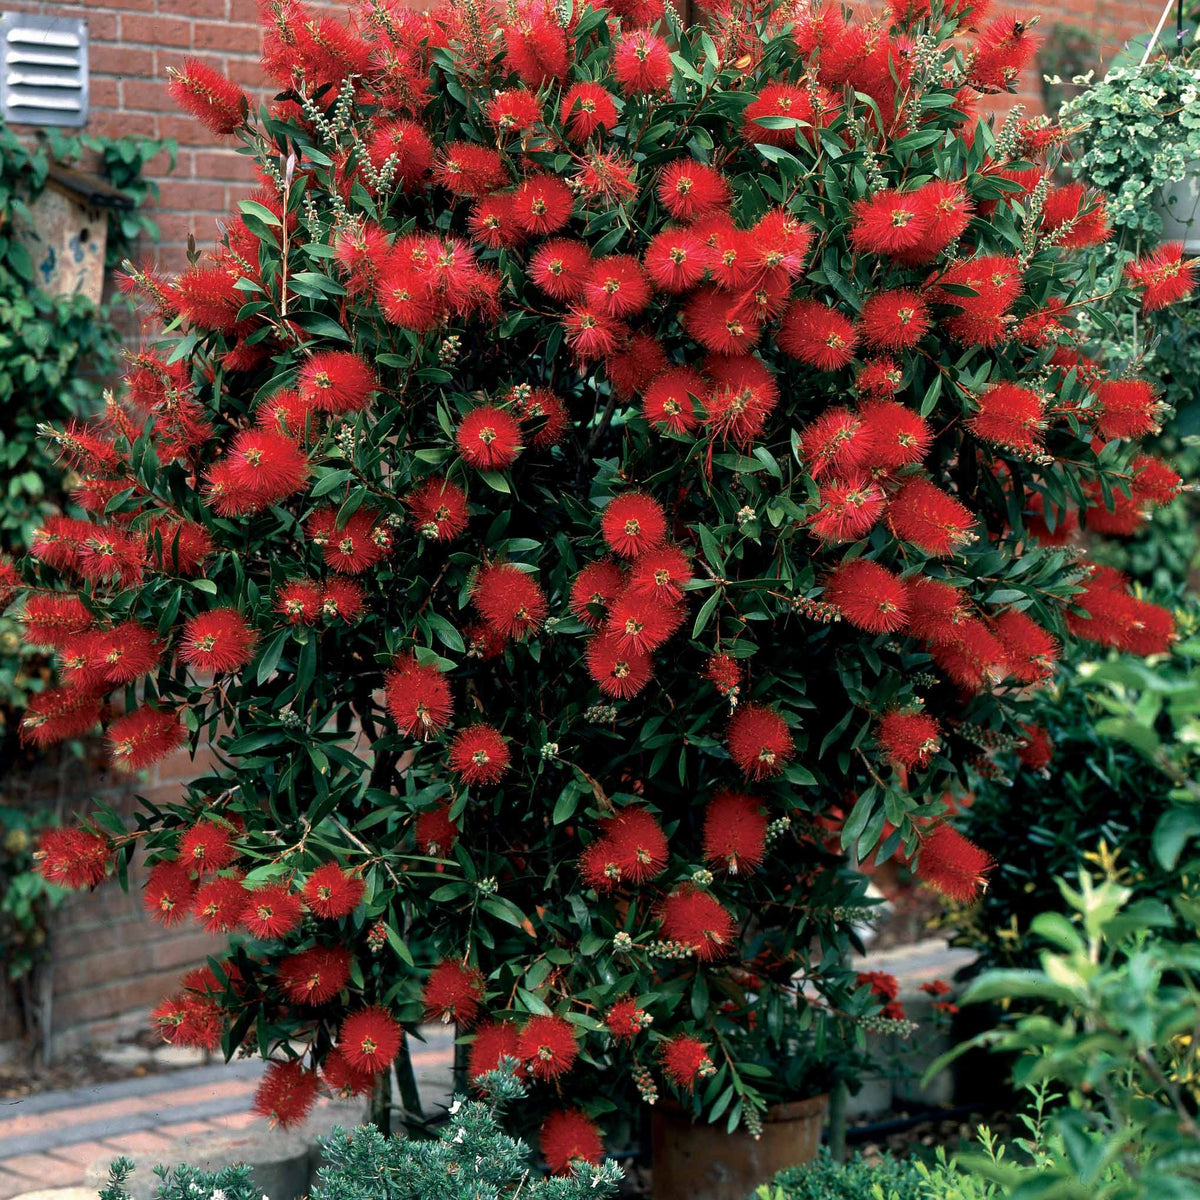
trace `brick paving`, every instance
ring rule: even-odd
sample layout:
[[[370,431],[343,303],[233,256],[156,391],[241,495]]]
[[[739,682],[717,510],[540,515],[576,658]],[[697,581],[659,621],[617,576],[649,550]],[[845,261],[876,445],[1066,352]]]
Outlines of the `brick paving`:
[[[251,1111],[253,1098],[264,1064],[248,1060],[222,1065],[182,1070],[108,1084],[0,1101],[0,1200],[8,1200],[38,1189],[83,1186],[87,1169],[96,1162],[126,1154],[160,1155],[168,1163],[178,1139],[197,1139],[266,1127],[266,1121]],[[419,1080],[442,1085],[451,1065],[450,1039],[439,1029],[427,1047],[414,1047],[413,1058]]]

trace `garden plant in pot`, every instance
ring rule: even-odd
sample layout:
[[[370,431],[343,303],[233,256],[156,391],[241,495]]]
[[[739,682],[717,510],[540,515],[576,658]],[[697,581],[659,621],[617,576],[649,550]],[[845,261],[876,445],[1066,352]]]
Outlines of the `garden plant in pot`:
[[[65,462],[89,481],[91,517],[47,522],[23,568],[26,636],[59,649],[62,683],[29,710],[24,736],[43,744],[103,725],[115,766],[137,772],[183,744],[212,747],[175,804],[146,808],[133,829],[105,810],[42,844],[43,870],[55,881],[91,887],[144,851],[154,863],[144,900],[159,921],[195,920],[234,941],[155,1015],[167,1038],[269,1056],[258,1107],[282,1125],[301,1120],[320,1091],[370,1092],[382,1123],[396,1082],[407,1123],[420,1117],[407,1045],[422,1019],[456,1023],[462,1077],[516,1056],[530,1082],[542,1154],[553,1171],[631,1143],[664,1093],[713,1141],[712,1128],[761,1135],[772,1105],[823,1083],[780,1062],[848,1063],[887,1008],[847,962],[867,900],[857,861],[901,855],[930,884],[964,900],[977,892],[991,861],[953,828],[938,797],[971,776],[982,744],[1019,737],[1028,686],[1048,676],[1069,635],[1146,654],[1170,648],[1172,616],[1076,554],[1040,543],[1071,496],[1117,497],[1148,481],[1135,441],[1160,415],[1154,382],[1091,371],[1071,345],[1073,315],[1091,296],[1074,253],[1107,232],[1102,205],[1082,188],[1051,188],[1052,127],[977,120],[977,99],[1010,86],[1036,46],[1024,20],[912,9],[852,23],[837,8],[737,7],[688,30],[653,0],[606,9],[521,3],[499,13],[464,0],[423,15],[376,0],[347,25],[284,2],[267,13],[264,60],[280,94],[257,115],[234,84],[196,64],[173,79],[176,98],[256,160],[263,183],[237,207],[218,250],[173,280],[136,268],[131,278],[170,335],[138,357],[103,421],[53,432]]]

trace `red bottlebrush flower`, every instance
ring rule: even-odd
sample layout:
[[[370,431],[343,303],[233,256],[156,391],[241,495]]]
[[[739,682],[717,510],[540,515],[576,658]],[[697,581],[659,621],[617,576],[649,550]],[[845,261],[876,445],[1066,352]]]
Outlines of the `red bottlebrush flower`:
[[[747,704],[737,710],[730,722],[727,734],[729,752],[734,761],[748,778],[757,780],[779,775],[794,753],[794,743],[785,720],[776,712],[759,704]]]
[[[922,461],[933,442],[933,432],[927,421],[916,412],[893,400],[881,399],[864,404],[860,412],[861,426],[857,449],[861,466],[890,470]]]
[[[840,564],[827,578],[825,584],[825,599],[836,606],[847,621],[855,627],[874,634],[895,632],[906,627],[909,600],[904,582],[875,562],[860,558]]]
[[[666,601],[654,594],[628,589],[615,601],[605,631],[617,638],[618,648],[624,652],[647,654],[666,642],[678,629],[684,617],[684,611],[681,605]]]
[[[198,119],[214,134],[221,136],[231,134],[244,123],[249,103],[246,93],[235,83],[223,74],[197,59],[187,57],[182,71],[170,70],[167,91],[176,104]]]
[[[882,515],[887,504],[886,496],[881,487],[864,476],[857,476],[844,480],[832,480],[822,485],[820,492],[820,507],[809,519],[810,528],[823,541],[834,544],[861,539],[871,530]]]
[[[878,743],[892,762],[904,769],[928,766],[931,757],[940,747],[938,722],[924,712],[907,712],[893,708],[880,719],[877,734]]]
[[[753,265],[757,249],[752,232],[737,228],[726,213],[718,213],[701,220],[692,227],[706,251],[706,265],[719,294],[724,294],[727,302],[749,310],[753,307],[750,295],[741,296],[728,294],[742,292],[752,285]]]
[[[617,1041],[630,1041],[646,1028],[651,1022],[652,1018],[630,997],[624,997],[614,1002],[605,1015],[605,1025]]]
[[[69,889],[92,888],[102,882],[106,875],[110,852],[108,840],[103,836],[80,828],[66,827],[44,830],[40,837],[37,851],[34,856],[39,874],[50,883]]]
[[[631,647],[622,648],[623,639],[620,634],[607,630],[589,639],[586,651],[586,661],[589,674],[603,694],[620,699],[629,699],[639,693],[653,675],[653,665],[650,656]]]
[[[925,234],[915,246],[894,252],[893,257],[907,266],[933,262],[944,249],[965,232],[973,212],[973,207],[962,183],[955,181],[934,180],[911,193],[927,220]]]
[[[862,419],[847,408],[829,408],[803,430],[800,437],[800,452],[814,478],[818,479],[832,471],[842,474],[854,470],[861,461],[864,447],[860,437],[863,425]]]
[[[658,200],[673,218],[689,222],[727,208],[732,197],[727,180],[721,173],[708,165],[684,158],[668,164],[662,171],[656,190]]]
[[[266,430],[246,430],[236,435],[225,458],[231,480],[236,487],[249,491],[263,507],[291,495],[302,488],[308,475],[309,465],[307,456],[289,437]]]
[[[711,655],[706,665],[705,676],[723,695],[732,698],[737,696],[743,677],[742,668],[735,659],[725,654],[720,653]]]
[[[433,857],[447,858],[450,854],[459,835],[459,829],[449,817],[449,806],[440,806],[418,814],[415,823],[415,841],[423,854]]]
[[[214,550],[212,539],[204,527],[192,521],[167,518],[156,518],[147,525],[146,549],[148,562],[154,569],[190,576],[197,574],[203,562]]]
[[[842,314],[818,301],[808,300],[795,300],[789,307],[784,316],[777,338],[778,345],[786,354],[822,371],[838,370],[851,362],[859,336],[852,322]]]
[[[516,419],[506,410],[490,405],[483,405],[474,409],[464,417],[455,434],[456,443],[463,457],[471,466],[484,471],[503,470],[514,462],[522,449],[520,428]]]
[[[856,986],[867,986],[873,996],[887,1002],[895,1001],[899,994],[899,983],[895,976],[889,973],[879,971],[859,972],[856,977]]]
[[[593,260],[589,249],[585,243],[563,238],[548,240],[531,256],[528,269],[529,277],[538,288],[553,299],[563,301],[577,298],[582,294],[583,282],[587,275]]]
[[[230,865],[235,857],[230,828],[211,820],[201,820],[184,832],[179,841],[178,850],[179,861],[189,864],[191,869],[202,875],[218,871]]]
[[[215,673],[227,673],[239,670],[252,660],[257,639],[255,634],[242,616],[233,607],[222,607],[190,617],[184,624],[179,647],[179,656],[182,661],[200,671]]]
[[[961,590],[943,582],[918,576],[908,582],[908,631],[913,637],[931,644],[952,640],[956,626],[966,618],[966,596]]]
[[[528,574],[512,564],[496,563],[484,567],[477,573],[472,590],[472,596],[477,609],[489,627],[502,637],[521,640],[539,628],[548,611],[547,602],[536,581]]]
[[[517,74],[523,83],[532,88],[539,88],[554,80],[561,80],[568,74],[571,59],[565,32],[557,22],[552,7],[538,8],[531,6],[522,13],[516,22],[503,28],[506,67]]]
[[[338,1047],[349,1064],[356,1069],[374,1077],[388,1070],[399,1051],[403,1036],[402,1028],[386,1010],[378,1006],[370,1006],[347,1016],[340,1029]]]
[[[646,307],[651,297],[650,283],[636,258],[628,255],[608,255],[593,262],[583,280],[583,300],[591,311],[613,318],[623,318],[636,314]]]
[[[255,1093],[253,1105],[254,1112],[267,1118],[272,1127],[288,1129],[300,1124],[305,1120],[316,1101],[318,1093],[318,1077],[315,1071],[307,1071],[299,1061],[271,1062]]]
[[[551,1112],[541,1127],[539,1146],[553,1175],[566,1176],[572,1174],[572,1164],[579,1162],[599,1164],[603,1157],[603,1144],[599,1128],[585,1113],[578,1109]]]
[[[749,262],[761,279],[770,276],[785,277],[789,282],[803,275],[806,259],[814,237],[812,227],[800,221],[791,213],[781,208],[771,208],[761,217],[749,232]]]
[[[519,247],[525,241],[527,234],[517,223],[514,214],[514,197],[508,193],[494,193],[474,201],[467,223],[472,240],[487,248],[492,249]]]
[[[585,142],[594,135],[607,133],[617,122],[617,110],[612,96],[601,85],[585,81],[574,85],[564,94],[560,108],[560,120],[569,139],[580,143]]]
[[[597,629],[603,622],[613,602],[626,585],[622,569],[612,559],[604,559],[589,564],[581,570],[572,583],[569,599],[570,610],[579,620],[592,629]]]
[[[284,883],[266,884],[248,893],[242,910],[241,923],[254,937],[264,940],[279,938],[294,930],[301,921],[303,907],[301,898]]]
[[[668,941],[681,942],[695,950],[696,958],[702,962],[711,962],[717,959],[723,959],[730,954],[737,937],[737,924],[712,893],[706,892],[686,882],[683,887],[678,888],[662,902],[660,921],[662,934]]]
[[[466,527],[469,515],[466,494],[456,485],[440,476],[425,481],[405,497],[405,502],[412,514],[414,524],[422,536],[439,541],[450,540],[458,536]]]
[[[659,875],[665,868],[669,856],[668,841],[656,818],[645,809],[632,806],[621,810],[618,814],[602,823],[600,840],[606,845],[606,856],[616,867],[616,881],[637,884],[648,882]]]
[[[1042,231],[1052,235],[1054,243],[1074,250],[1104,242],[1112,235],[1102,195],[1093,192],[1089,204],[1088,190],[1083,183],[1072,183],[1063,186],[1049,189],[1043,201],[1042,218]]]
[[[992,19],[983,26],[968,58],[968,75],[970,83],[981,91],[1007,91],[1014,87],[1022,71],[1033,61],[1040,39],[1032,33],[1030,24],[1019,15],[1006,14]]]
[[[543,174],[524,180],[517,188],[512,199],[512,217],[519,229],[531,235],[544,236],[562,229],[570,219],[574,203],[574,196],[569,187],[558,176]]]
[[[317,1006],[333,999],[349,983],[351,971],[351,956],[345,948],[317,946],[282,959],[279,968],[279,985],[290,1002],[308,1006]]]
[[[298,379],[298,388],[301,400],[315,410],[336,415],[360,411],[368,405],[372,393],[378,389],[379,383],[373,369],[354,353],[339,351],[324,351],[311,356],[301,368]]]
[[[182,921],[190,909],[196,886],[191,877],[189,865],[178,861],[166,860],[156,864],[151,870],[143,891],[143,905],[154,919],[165,926],[170,926]]]
[[[489,1072],[498,1068],[502,1059],[520,1060],[519,1040],[520,1036],[515,1026],[508,1022],[490,1022],[478,1027],[468,1053],[468,1076],[476,1081]]]
[[[631,569],[629,587],[630,591],[654,596],[665,602],[674,602],[682,599],[684,586],[692,580],[693,576],[687,556],[675,545],[666,544],[642,553],[635,561]]]
[[[861,311],[859,329],[866,342],[884,349],[897,350],[915,346],[932,325],[926,304],[917,293],[901,288],[873,294],[865,302]]]
[[[620,321],[577,305],[571,307],[562,322],[568,347],[582,364],[613,354],[628,336],[629,328]]]
[[[647,334],[633,334],[624,347],[607,357],[605,364],[605,369],[612,384],[619,397],[626,398],[642,393],[652,380],[667,369],[668,361],[664,350],[657,338]]]
[[[953,555],[977,537],[971,531],[976,522],[975,516],[961,503],[944,492],[923,476],[911,476],[887,505],[887,523],[896,537],[911,543],[932,557],[945,557]]]
[[[401,733],[407,736],[425,738],[438,735],[446,726],[453,710],[449,685],[441,671],[432,664],[420,664],[415,657],[401,655],[396,660],[386,678],[386,704]]]
[[[1140,501],[1158,505],[1165,505],[1170,503],[1178,496],[1183,480],[1166,462],[1151,455],[1141,454],[1134,459],[1131,465],[1134,475],[1132,485],[1134,496]]]
[[[595,147],[581,156],[580,164],[569,182],[588,201],[603,207],[623,204],[638,195],[639,187],[634,178],[638,164],[631,158],[614,149],[601,151]]]
[[[110,725],[107,731],[111,763],[116,769],[128,772],[141,770],[164,758],[181,744],[185,737],[185,730],[174,712],[162,711],[150,706],[142,706],[119,718]]]
[[[235,288],[240,272],[233,274],[224,266],[210,268],[193,268],[177,277],[172,287],[172,297],[175,309],[187,322],[198,327],[227,333],[233,332],[237,325],[237,314],[244,302],[244,295]]]
[[[653,93],[665,90],[670,82],[671,72],[670,50],[663,39],[643,29],[623,35],[614,50],[612,62],[613,71],[625,95]]]
[[[488,103],[487,114],[489,122],[501,132],[528,131],[543,123],[544,119],[540,101],[537,96],[526,88],[516,88],[496,93]]]
[[[936,826],[922,839],[916,869],[918,878],[949,898],[960,903],[969,903],[975,900],[982,888],[986,887],[987,876],[994,866],[992,857],[944,822]]]
[[[388,322],[401,328],[417,332],[427,332],[435,327],[441,313],[429,278],[407,263],[393,259],[382,268],[376,288],[376,295],[383,313]]]
[[[696,399],[704,397],[709,388],[701,373],[686,367],[675,367],[661,373],[648,387],[643,397],[643,413],[648,421],[676,434],[685,433],[697,426]]]
[[[563,1017],[556,1015],[532,1016],[519,1035],[517,1049],[519,1058],[524,1061],[531,1076],[540,1080],[553,1080],[568,1072],[577,1058],[578,1050],[574,1026]]]
[[[1098,405],[1096,424],[1097,432],[1106,439],[1136,439],[1158,431],[1158,420],[1162,407],[1158,391],[1148,380],[1134,378],[1105,380],[1096,384],[1094,390]]]
[[[483,196],[502,188],[509,182],[509,177],[499,154],[491,148],[464,141],[454,141],[445,145],[438,153],[433,170],[433,182],[458,196],[471,197]]]
[[[1002,664],[1006,657],[1003,645],[981,621],[972,618],[962,620],[931,646],[931,656],[937,667],[968,693],[975,694],[983,691],[1003,677]]]
[[[886,189],[854,203],[850,235],[850,242],[858,253],[890,256],[911,255],[921,248],[931,228],[931,213],[918,192],[902,193],[897,189]]]
[[[732,874],[745,870],[752,871],[760,865],[764,858],[768,820],[761,801],[755,797],[731,791],[721,791],[709,800],[705,810],[703,833],[704,856],[708,862]]]
[[[347,518],[343,526],[338,528],[338,511],[331,506],[319,508],[312,513],[306,525],[306,532],[312,542],[319,547],[325,561],[332,569],[348,574],[360,574],[380,560],[391,544],[386,528],[376,524],[377,513],[370,509],[360,509]]]
[[[350,1099],[370,1093],[373,1087],[373,1077],[371,1073],[359,1070],[350,1063],[339,1047],[335,1046],[330,1052],[322,1065],[322,1077],[326,1085],[338,1096],[343,1099]]]
[[[687,228],[665,230],[655,235],[648,244],[644,257],[644,268],[655,288],[662,292],[675,295],[682,294],[698,284],[704,276],[707,253],[699,238]]]
[[[362,587],[353,581],[334,577],[326,582],[320,600],[320,611],[323,616],[342,619],[347,622],[355,620],[365,609],[365,599]]]
[[[320,584],[310,580],[293,580],[282,586],[276,594],[275,611],[285,615],[291,624],[312,624],[320,617],[322,592]]]
[[[362,879],[343,870],[337,863],[329,862],[315,868],[308,876],[301,889],[305,904],[314,915],[326,919],[338,919],[350,915],[361,901],[365,892],[365,885]]]
[[[786,147],[796,147],[798,133],[812,141],[813,137],[812,125],[818,124],[811,97],[806,87],[780,82],[771,82],[764,86],[758,96],[743,111],[741,134],[744,141],[751,145],[764,144]],[[779,128],[771,127],[784,121],[805,123],[801,124],[784,124]]]
[[[214,1050],[219,1046],[223,1026],[221,1008],[210,998],[182,992],[161,1002],[151,1012],[151,1023],[159,1031],[164,1041],[170,1044]]]
[[[100,719],[101,699],[88,691],[67,687],[48,689],[29,698],[21,723],[20,737],[23,742],[40,747],[46,747],[71,738],[80,737],[89,732]]]
[[[957,312],[943,320],[946,331],[961,344],[972,346],[994,346],[1006,339],[1012,330],[1012,319],[1007,315],[1023,289],[1020,264],[1016,259],[992,255],[955,263],[941,274],[938,287],[933,288],[931,297],[935,302],[956,308]],[[973,295],[950,292],[940,284],[970,289]]]
[[[525,393],[519,393],[511,399],[521,420],[536,426],[528,444],[535,450],[544,450],[559,443],[569,424],[569,415],[563,401],[549,389],[537,388]]]
[[[381,225],[368,220],[358,220],[343,225],[336,232],[333,239],[334,259],[340,269],[349,295],[368,295],[374,291],[382,268],[391,250],[390,237]],[[283,392],[285,396],[299,398],[297,392]],[[294,430],[303,430],[302,420]]]
[[[614,497],[605,508],[601,521],[601,532],[609,547],[616,553],[626,558],[635,559],[642,554],[661,545],[666,535],[666,517],[659,502],[644,492],[632,491]]]
[[[699,1080],[715,1074],[716,1068],[707,1052],[707,1045],[687,1035],[680,1035],[663,1043],[660,1053],[664,1074],[673,1084],[690,1094]]]
[[[1009,674],[1024,684],[1033,684],[1050,676],[1060,648],[1055,638],[1026,615],[1014,609],[1008,609],[992,621],[992,628],[1006,652],[1004,662]]]
[[[989,387],[979,396],[977,412],[966,421],[967,428],[978,438],[1021,455],[1035,454],[1041,451],[1043,431],[1043,402],[1041,397],[1031,389],[1007,381]]]
[[[485,992],[483,976],[477,969],[454,960],[446,960],[437,964],[429,973],[422,992],[425,1021],[439,1020],[443,1023],[456,1023],[463,1028],[470,1028],[476,1021]]]
[[[739,356],[722,359],[713,359],[706,363],[707,372],[715,380],[705,401],[704,425],[711,438],[733,441],[746,448],[764,428],[767,420],[778,402],[779,392],[772,375],[757,359],[750,356]]]
[[[1035,492],[1029,499],[1029,509],[1025,516],[1025,526],[1027,533],[1041,545],[1052,546],[1066,545],[1079,529],[1079,517],[1076,511],[1069,509],[1061,509],[1052,504],[1048,505],[1044,495]],[[1053,530],[1049,525],[1053,517]]]
[[[240,873],[234,876],[219,876],[201,885],[196,891],[192,900],[191,913],[211,935],[231,932],[239,926],[247,895]]]
[[[1125,266],[1125,275],[1132,287],[1143,290],[1143,311],[1147,313],[1156,311],[1189,297],[1195,289],[1200,278],[1200,259],[1183,260],[1184,245],[1180,241],[1164,244]]]
[[[89,651],[97,673],[106,683],[115,684],[130,683],[153,670],[161,658],[162,648],[153,631],[133,621],[125,621],[108,630],[88,635]]]
[[[493,784],[498,782],[508,768],[510,761],[510,752],[504,739],[496,729],[489,725],[480,723],[461,730],[455,736],[449,748],[449,766],[468,784]]]
[[[1053,756],[1054,747],[1045,728],[1037,724],[1028,723],[1020,725],[1025,738],[1017,748],[1018,757],[1022,765],[1032,770],[1043,770],[1049,763]]]

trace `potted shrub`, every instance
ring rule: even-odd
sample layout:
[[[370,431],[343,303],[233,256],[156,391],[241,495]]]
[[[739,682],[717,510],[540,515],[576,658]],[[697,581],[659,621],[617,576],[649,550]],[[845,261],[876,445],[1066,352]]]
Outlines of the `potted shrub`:
[[[625,1145],[664,1091],[710,1128],[761,1135],[771,1107],[816,1081],[778,1073],[780,1045],[821,1060],[839,1027],[861,1038],[886,1007],[847,963],[868,901],[857,862],[901,855],[925,881],[962,900],[977,894],[991,860],[953,828],[939,796],[974,771],[980,745],[1018,730],[1029,686],[1052,674],[1062,640],[1075,636],[1145,654],[1170,649],[1171,615],[1053,543],[1054,509],[1088,490],[1108,501],[1139,476],[1137,441],[1160,413],[1152,380],[1106,376],[1072,348],[1073,314],[1093,296],[1075,253],[1106,235],[1103,206],[1085,189],[1050,187],[1053,129],[976,119],[978,97],[1010,87],[1036,46],[1024,21],[904,9],[863,22],[769,6],[715,10],[705,28],[684,28],[654,0],[605,10],[522,3],[502,15],[462,0],[426,15],[373,4],[353,27],[284,0],[267,13],[264,61],[281,91],[260,113],[230,80],[192,63],[172,81],[179,101],[255,158],[263,185],[240,203],[218,250],[173,280],[135,269],[131,279],[166,325],[164,344],[140,354],[103,423],[55,431],[62,458],[89,481],[90,518],[46,523],[24,568],[26,636],[58,648],[63,682],[27,714],[24,736],[39,744],[104,726],[114,767],[138,772],[183,743],[211,748],[175,804],[147,809],[131,829],[106,810],[41,845],[43,869],[54,881],[93,887],[143,849],[154,863],[144,900],[159,921],[195,920],[236,940],[155,1014],[165,1037],[271,1057],[258,1106],[282,1125],[301,1119],[321,1089],[370,1093],[385,1124],[394,1069],[406,1120],[419,1120],[407,1039],[424,1018],[456,1023],[463,1082],[513,1054],[534,1084],[545,1158],[557,1171],[602,1153],[598,1128]]]
[[[1082,150],[1073,166],[1077,174],[1109,192],[1112,221],[1150,243],[1180,241],[1192,255],[1200,250],[1200,192],[1197,181],[1197,165],[1200,159],[1200,68],[1194,65],[1194,53],[1171,59],[1162,54],[1151,57],[1152,45],[1141,62],[1127,61],[1110,69],[1106,76],[1063,105],[1061,120],[1073,130]]]

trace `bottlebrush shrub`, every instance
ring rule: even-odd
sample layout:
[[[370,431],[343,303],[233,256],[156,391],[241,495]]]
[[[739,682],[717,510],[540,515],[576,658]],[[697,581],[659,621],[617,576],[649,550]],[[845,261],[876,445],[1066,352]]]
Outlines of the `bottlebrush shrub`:
[[[473,1074],[515,1054],[545,1105],[617,1124],[663,1088],[711,1119],[756,1130],[778,1076],[741,1049],[798,1021],[822,1048],[826,1016],[878,1014],[845,962],[865,892],[851,860],[904,855],[929,882],[964,900],[976,894],[991,861],[944,822],[941,794],[973,771],[980,737],[1018,730],[1028,687],[1048,677],[1067,636],[1154,653],[1170,647],[1172,617],[1059,543],[1068,507],[1126,494],[1138,476],[1136,439],[1159,419],[1154,383],[1081,369],[1070,329],[1090,290],[1072,256],[1106,228],[1092,195],[1049,187],[1054,131],[1010,121],[998,132],[972,114],[980,96],[1011,84],[1035,47],[1024,20],[912,9],[856,23],[834,9],[728,8],[688,31],[650,0],[612,12],[520,5],[503,16],[463,2],[423,17],[379,2],[346,26],[286,3],[267,14],[265,63],[282,92],[255,120],[230,82],[191,66],[172,83],[182,104],[240,141],[263,173],[212,255],[172,281],[142,271],[136,280],[175,337],[140,357],[104,423],[58,434],[64,460],[95,484],[92,519],[47,524],[29,563],[28,636],[60,647],[64,680],[26,718],[26,736],[42,743],[104,724],[117,768],[138,771],[185,741],[215,755],[173,805],[149,809],[130,832],[109,813],[44,848],[49,876],[94,885],[142,843],[154,858],[146,905],[167,924],[191,918],[241,939],[157,1013],[169,1039],[255,1048],[276,1059],[259,1104],[283,1124],[299,1118],[321,1087],[357,1092],[378,1081],[422,1017],[457,1021]]]

